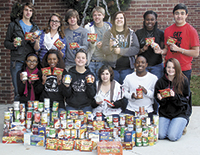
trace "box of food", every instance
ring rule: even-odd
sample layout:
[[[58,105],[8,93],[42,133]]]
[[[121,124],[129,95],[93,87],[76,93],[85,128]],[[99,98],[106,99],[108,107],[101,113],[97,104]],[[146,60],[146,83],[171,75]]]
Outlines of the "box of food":
[[[98,41],[97,40],[97,34],[95,33],[89,33],[87,34],[88,38],[87,36],[87,41],[94,42]]]
[[[163,99],[164,98],[172,96],[170,94],[170,88],[165,88],[167,89],[159,90],[159,91]]]
[[[22,136],[3,136],[2,139],[2,143],[9,144],[23,143],[24,141],[24,137]]]
[[[118,141],[111,141],[109,142],[99,142],[98,145],[97,149],[98,155],[123,155],[123,149],[121,143]]]
[[[45,142],[45,136],[39,135],[31,135],[30,144],[33,146],[44,146]]]

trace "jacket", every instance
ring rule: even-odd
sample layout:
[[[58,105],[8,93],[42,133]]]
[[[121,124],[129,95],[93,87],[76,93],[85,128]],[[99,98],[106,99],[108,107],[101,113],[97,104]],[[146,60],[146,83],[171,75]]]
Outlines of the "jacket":
[[[19,22],[21,20],[18,18],[13,22],[9,23],[7,31],[6,36],[4,43],[4,46],[8,49],[10,49],[11,53],[11,60],[14,61],[21,61],[21,62],[25,60],[26,55],[31,52],[35,52],[34,48],[34,43],[30,43],[32,42],[28,40],[25,40],[25,36],[21,26]],[[14,46],[13,42],[16,37],[20,37],[22,39],[21,46],[15,47]],[[33,24],[31,31],[29,32],[33,32],[39,29],[37,25],[33,22],[31,20],[32,26]]]
[[[165,74],[163,77],[158,80],[155,86],[155,89],[154,96],[156,100],[159,104],[160,105],[159,110],[159,116],[161,117],[165,117],[171,119],[175,118],[176,117],[182,117],[188,120],[189,120],[189,117],[191,114],[189,103],[189,96],[190,92],[188,80],[185,77],[184,82],[183,91],[183,95],[175,93],[175,95],[174,97],[170,97],[164,98],[161,100],[158,99],[156,94],[160,92],[158,91],[166,88],[170,88],[173,89],[173,86],[171,80],[170,82]]]
[[[93,102],[95,94],[96,94],[96,88],[95,81],[92,83],[87,83],[86,80],[86,76],[88,75],[92,75],[94,76],[89,69],[90,68],[86,68],[86,70],[84,73],[80,73],[76,71],[76,67],[75,66],[71,68],[70,67],[69,73],[72,79],[72,80],[69,87],[65,87],[64,89],[65,93],[66,101],[68,105],[77,109],[79,109],[83,108],[87,106],[91,106],[92,101]]]
[[[120,48],[120,55],[123,56],[129,57],[130,65],[131,69],[135,68],[134,67],[135,59],[135,55],[137,55],[139,51],[139,43],[136,35],[134,31],[130,29],[129,30],[130,32],[128,36],[126,37],[130,37],[130,39],[129,48]],[[109,30],[104,34],[102,47],[102,51],[106,56],[106,62],[113,68],[117,67],[116,66],[116,64],[118,57],[119,56],[112,51],[110,51],[110,47],[111,31]]]

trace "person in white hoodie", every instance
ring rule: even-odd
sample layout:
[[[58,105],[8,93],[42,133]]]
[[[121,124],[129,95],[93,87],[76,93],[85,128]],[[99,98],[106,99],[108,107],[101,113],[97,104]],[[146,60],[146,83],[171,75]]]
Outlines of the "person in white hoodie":
[[[121,112],[125,110],[126,108],[127,103],[125,97],[124,99],[124,94],[121,86],[118,82],[114,80],[114,73],[112,68],[108,65],[103,65],[99,70],[98,75],[99,79],[96,83],[97,92],[95,98],[96,102],[91,106],[95,109],[93,109],[93,116],[96,116],[96,112],[102,112],[103,116],[104,117],[110,115],[118,116]],[[113,106],[110,106],[108,103],[112,102]]]
[[[105,16],[105,9],[101,7],[97,6],[92,10],[93,20],[93,21],[85,25],[85,29],[86,29],[90,32],[88,33],[93,33],[97,34],[97,38],[96,42],[92,41],[89,43],[88,56],[88,64],[91,71],[95,76],[96,79],[98,79],[98,71],[103,64],[104,59],[104,55],[101,51],[102,47],[102,43],[103,37],[105,32],[111,28],[111,24],[108,22],[104,22],[103,20]]]
[[[138,113],[140,107],[144,106],[144,108],[148,113],[148,114],[152,121],[152,117],[154,113],[154,107],[153,109],[154,99],[154,88],[158,78],[154,75],[151,73],[146,71],[146,68],[148,65],[147,61],[145,57],[141,55],[137,55],[139,56],[136,59],[135,64],[136,72],[134,72],[131,74],[127,75],[123,83],[123,87],[125,91],[125,96],[128,100],[128,104],[126,109],[125,112],[126,114],[130,114],[135,115],[136,110]],[[136,89],[137,89],[141,87],[142,91],[143,98],[138,98],[137,94],[136,93]]]

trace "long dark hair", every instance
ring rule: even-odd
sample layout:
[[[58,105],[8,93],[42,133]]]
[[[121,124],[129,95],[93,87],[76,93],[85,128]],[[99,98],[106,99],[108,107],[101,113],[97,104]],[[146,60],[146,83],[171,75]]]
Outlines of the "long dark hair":
[[[35,10],[34,5],[30,2],[26,2],[28,3],[24,3],[20,12],[20,16],[21,20],[23,17],[23,13],[25,6],[27,6],[32,9],[32,15],[30,19],[32,22],[32,20],[35,16],[36,11]]]
[[[110,81],[113,81],[114,77],[114,72],[111,66],[107,65],[102,65],[100,69],[98,71],[98,78],[100,83],[102,83],[101,74],[106,70],[108,70],[110,74]]]
[[[38,63],[36,67],[40,70],[41,68],[40,60],[37,54],[36,54],[32,52],[30,53],[28,53],[25,58],[25,60],[22,66],[21,71],[27,70],[26,69],[27,65],[26,62],[28,58],[28,57],[33,56],[35,56],[37,59]]]
[[[124,35],[126,38],[129,33],[129,30],[127,26],[127,22],[125,14],[123,11],[119,11],[117,12],[112,16],[111,23],[112,23],[111,32],[115,38],[116,36],[116,32],[117,34],[116,29],[115,20],[117,15],[119,14],[123,14],[124,18]]]
[[[56,55],[58,59],[58,63],[56,67],[60,68],[65,69],[65,65],[61,55],[59,51],[57,50],[52,49],[48,51],[44,56],[42,62],[42,66],[45,67],[49,67],[48,61],[47,61],[49,54],[55,54]]]
[[[50,27],[50,23],[52,16],[55,16],[59,18],[60,22],[60,26],[59,26],[57,31],[58,31],[59,34],[62,39],[65,37],[64,30],[64,28],[63,19],[61,15],[57,13],[53,13],[50,17],[48,23],[48,25],[44,28],[44,32],[47,33],[49,33],[51,29]]]
[[[166,61],[164,71],[166,75],[167,73],[167,71],[166,70],[168,62],[172,62],[174,64],[175,74],[174,78],[172,82],[172,84],[174,88],[175,93],[183,95],[183,89],[184,83],[184,79],[188,79],[186,77],[182,72],[180,64],[178,60],[174,58],[171,58]]]

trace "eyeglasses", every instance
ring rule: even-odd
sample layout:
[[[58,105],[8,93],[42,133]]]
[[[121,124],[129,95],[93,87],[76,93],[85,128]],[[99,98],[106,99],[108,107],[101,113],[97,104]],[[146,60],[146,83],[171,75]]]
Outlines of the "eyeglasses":
[[[50,20],[50,22],[58,24],[59,23],[61,22],[56,20],[54,21],[55,20]]]
[[[29,63],[33,63],[34,64],[38,63],[38,61],[33,60],[35,61],[28,60],[25,62]]]

